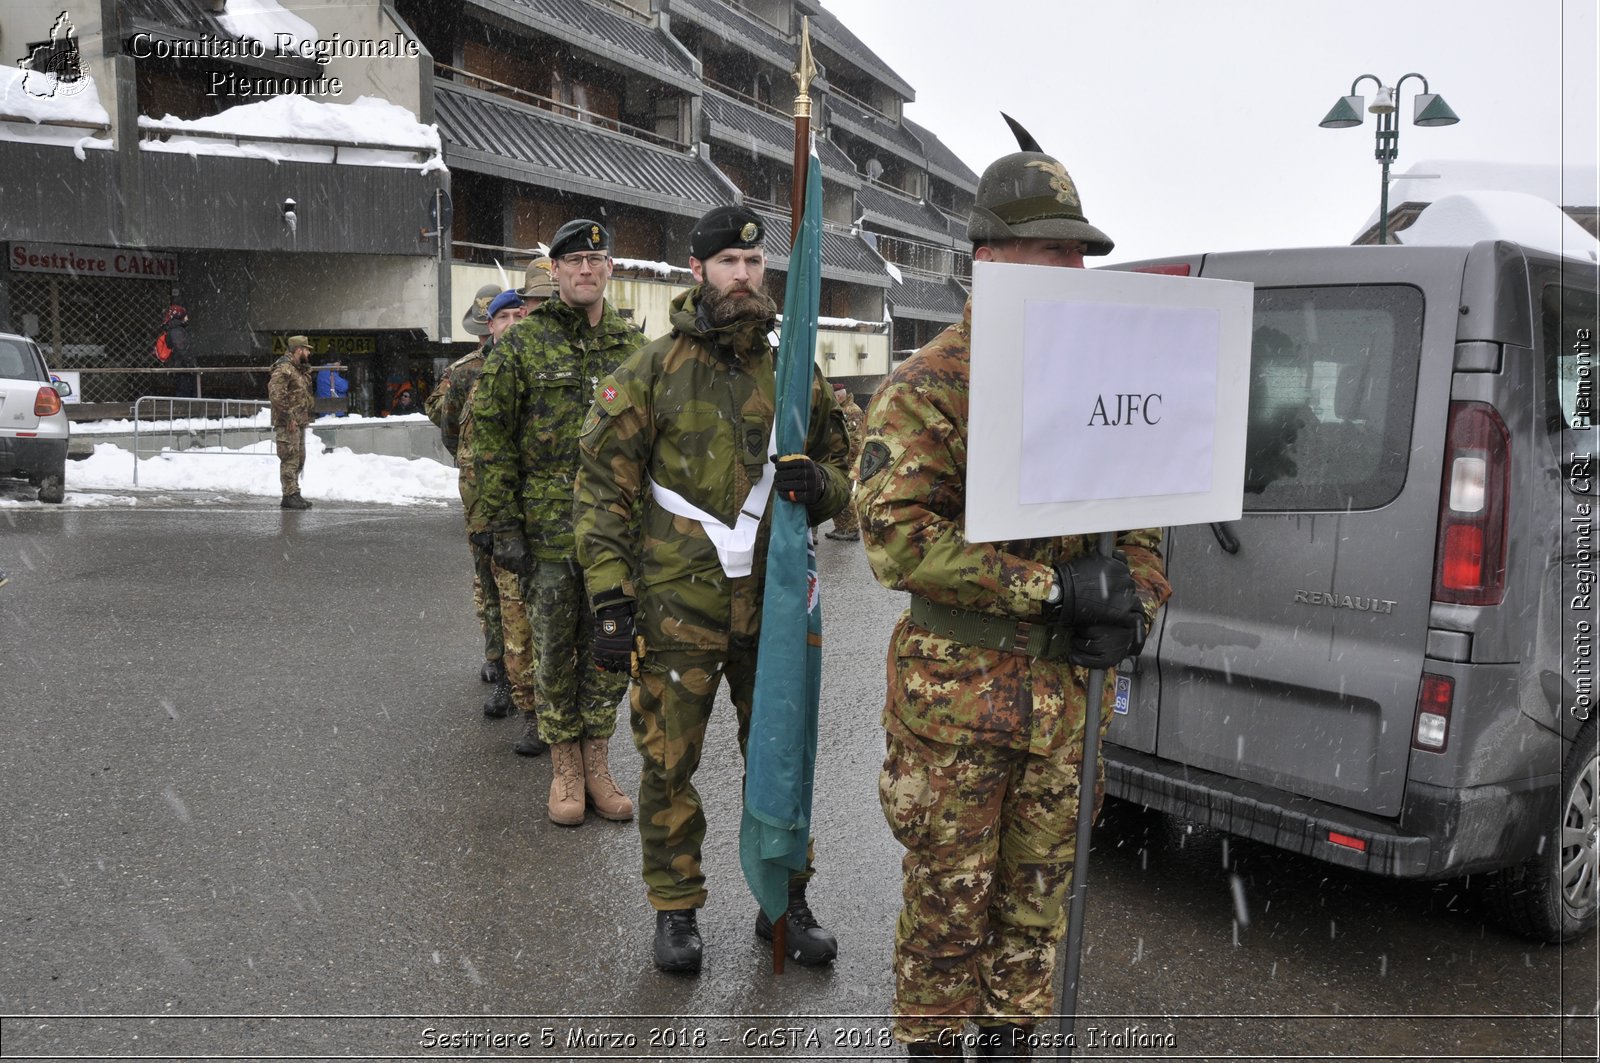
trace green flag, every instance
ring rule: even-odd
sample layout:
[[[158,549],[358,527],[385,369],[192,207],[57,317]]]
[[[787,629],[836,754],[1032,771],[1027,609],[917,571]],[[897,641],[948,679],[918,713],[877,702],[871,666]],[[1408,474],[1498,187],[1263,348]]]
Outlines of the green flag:
[[[773,497],[757,674],[747,748],[740,854],[743,872],[762,910],[775,922],[788,909],[787,884],[792,874],[806,868],[813,791],[821,675],[821,615],[814,548],[805,505]],[[814,151],[810,159],[801,227],[791,250],[776,371],[776,453],[804,453],[808,434],[821,282],[821,166]]]

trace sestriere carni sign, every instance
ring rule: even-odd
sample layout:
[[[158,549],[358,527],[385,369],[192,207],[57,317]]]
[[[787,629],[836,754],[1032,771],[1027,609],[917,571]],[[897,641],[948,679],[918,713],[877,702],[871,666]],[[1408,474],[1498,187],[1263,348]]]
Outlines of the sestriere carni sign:
[[[6,259],[9,269],[15,272],[28,272],[62,274],[80,277],[104,277],[126,279],[178,279],[178,257],[175,253],[137,249],[108,248],[84,245],[66,245],[17,241],[8,245]]]

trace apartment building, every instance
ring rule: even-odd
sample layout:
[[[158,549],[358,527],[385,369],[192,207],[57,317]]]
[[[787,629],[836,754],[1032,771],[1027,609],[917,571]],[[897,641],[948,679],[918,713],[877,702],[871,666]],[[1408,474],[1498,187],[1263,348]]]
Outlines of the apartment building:
[[[774,286],[787,270],[794,80],[801,19],[809,18],[819,76],[810,88],[826,193],[820,365],[865,395],[900,357],[959,316],[971,270],[965,223],[977,176],[929,130],[902,117],[915,91],[815,0],[389,0],[255,0],[230,12],[227,0],[85,0],[67,11],[72,45],[56,23],[65,0],[15,0],[0,10],[0,43],[14,62],[0,106],[0,185],[9,207],[0,222],[0,327],[37,336],[58,367],[89,370],[84,398],[123,403],[161,378],[109,372],[153,367],[148,351],[169,301],[190,309],[210,394],[246,393],[257,379],[227,369],[264,366],[288,332],[312,334],[319,355],[351,365],[353,404],[363,412],[385,412],[401,389],[424,389],[439,365],[474,342],[459,321],[480,285],[513,281],[562,221],[581,215],[602,219],[613,232],[618,269],[609,295],[650,336],[666,331],[668,303],[689,284],[685,248],[692,223],[714,204],[740,200],[766,217]],[[146,272],[74,268],[131,252],[144,257]],[[52,95],[36,96],[47,84],[39,69],[57,70]]]

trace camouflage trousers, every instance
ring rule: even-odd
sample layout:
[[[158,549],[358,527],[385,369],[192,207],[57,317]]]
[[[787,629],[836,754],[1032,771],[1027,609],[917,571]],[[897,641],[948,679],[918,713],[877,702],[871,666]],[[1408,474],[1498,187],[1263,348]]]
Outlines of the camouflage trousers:
[[[306,457],[304,430],[279,427],[275,429],[275,445],[280,464],[279,470],[281,490],[284,497],[299,493],[299,477],[304,468]]]
[[[845,506],[833,517],[833,533],[847,535],[858,535],[860,530],[859,518],[853,496],[846,501]]]
[[[881,806],[894,836],[907,850],[902,862],[903,907],[895,931],[895,1036],[902,1041],[936,1040],[945,1029],[959,1034],[964,1019],[1032,1024],[1052,1014],[1056,948],[1066,929],[1066,899],[1075,852],[1082,741],[1067,744],[1048,757],[991,745],[948,745],[916,736],[891,719],[879,789]]]
[[[630,689],[630,715],[634,741],[643,761],[637,803],[645,882],[649,901],[656,910],[676,910],[703,907],[707,896],[700,857],[707,827],[701,799],[692,781],[704,746],[706,730],[721,679],[726,676],[737,724],[737,738],[742,758],[746,751],[756,670],[756,647],[727,651],[663,651],[647,654]],[[801,881],[811,878],[812,853],[808,850],[808,870],[793,877]]]
[[[627,688],[627,676],[598,670],[591,659],[594,622],[581,569],[573,563],[540,561],[522,582],[522,599],[527,611],[535,672],[540,738],[553,745],[588,738],[608,738],[615,732],[618,706]]]
[[[501,660],[504,653],[504,642],[502,634],[502,601],[492,562],[492,549],[473,544],[469,532],[468,543],[473,562],[473,599],[475,611],[484,639],[484,657],[486,661]]]
[[[520,576],[490,563],[492,582],[497,591],[498,626],[503,663],[515,708],[523,713],[535,713],[538,702],[536,688],[537,659],[531,634],[527,611],[523,602]]]

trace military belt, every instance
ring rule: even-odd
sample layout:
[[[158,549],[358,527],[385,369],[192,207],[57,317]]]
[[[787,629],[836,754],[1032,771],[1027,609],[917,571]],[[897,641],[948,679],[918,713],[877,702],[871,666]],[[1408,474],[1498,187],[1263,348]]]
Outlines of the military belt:
[[[1026,621],[937,604],[921,596],[912,595],[910,613],[913,622],[937,635],[973,646],[1055,661],[1066,660],[1070,640],[1070,629],[1034,621]]]

